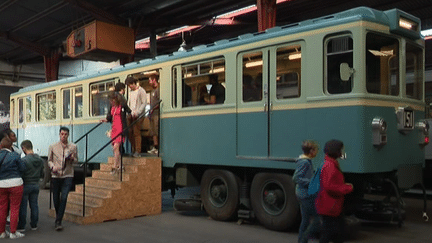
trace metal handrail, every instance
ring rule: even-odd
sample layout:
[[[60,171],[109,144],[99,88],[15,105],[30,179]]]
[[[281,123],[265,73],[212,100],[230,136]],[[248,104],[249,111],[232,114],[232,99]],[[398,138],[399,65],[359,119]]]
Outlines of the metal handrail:
[[[157,103],[146,112],[140,115],[135,121],[130,124],[117,135],[104,145],[89,158],[87,158],[87,149],[88,141],[87,137],[90,132],[103,123],[104,122],[101,122],[84,135],[76,141],[78,142],[84,137],[86,137],[86,159],[84,163],[83,162],[84,168],[84,172],[83,193],[83,217],[85,217],[85,178],[87,174],[87,163],[97,155],[117,138],[122,135],[122,141],[123,139],[123,133],[126,132],[134,125],[140,120],[146,116],[156,108],[160,104],[162,100],[159,100]],[[123,153],[121,148],[120,150],[120,154],[121,158],[120,163],[120,181],[122,181],[123,169]]]
[[[86,133],[83,135],[78,139],[74,142],[76,144],[90,133],[102,124],[105,122],[101,122],[96,125]]]

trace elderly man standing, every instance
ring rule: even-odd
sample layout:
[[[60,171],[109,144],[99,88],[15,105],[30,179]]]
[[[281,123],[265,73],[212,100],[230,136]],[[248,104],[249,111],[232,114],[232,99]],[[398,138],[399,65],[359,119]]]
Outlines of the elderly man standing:
[[[49,146],[48,157],[48,164],[51,171],[53,192],[53,200],[56,213],[55,230],[59,231],[63,229],[62,224],[62,219],[66,208],[67,198],[73,182],[74,172],[73,164],[78,161],[77,151],[77,147],[75,144],[68,142],[69,130],[67,127],[60,127],[60,141]]]

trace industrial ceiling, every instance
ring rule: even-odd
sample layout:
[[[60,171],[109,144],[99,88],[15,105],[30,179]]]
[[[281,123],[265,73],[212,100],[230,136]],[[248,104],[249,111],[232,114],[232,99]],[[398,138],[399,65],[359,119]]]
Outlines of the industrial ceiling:
[[[227,24],[218,24],[214,16],[255,4],[257,0],[198,0],[194,1],[176,0],[10,0],[2,0],[0,4],[0,61],[13,65],[36,63],[43,63],[43,57],[54,51],[65,52],[64,48],[66,39],[71,32],[95,20],[131,27],[135,30],[136,41],[148,37],[152,32],[162,37],[167,31],[186,25],[200,25],[201,27],[182,33],[163,37],[157,41],[157,54],[163,54],[170,53],[177,50],[184,39],[188,48],[198,45],[211,43],[217,40],[234,37],[244,33],[257,31],[257,11],[252,11],[236,16]],[[341,0],[278,0],[276,19],[277,25],[283,25],[334,13],[359,6],[366,6],[381,10],[398,8],[421,19],[422,23],[421,30],[432,29],[432,0],[355,0],[351,1]],[[135,60],[150,57],[150,52],[148,48],[135,50]],[[428,39],[427,44],[427,65],[432,67],[432,47]],[[68,59],[66,55],[60,59]]]

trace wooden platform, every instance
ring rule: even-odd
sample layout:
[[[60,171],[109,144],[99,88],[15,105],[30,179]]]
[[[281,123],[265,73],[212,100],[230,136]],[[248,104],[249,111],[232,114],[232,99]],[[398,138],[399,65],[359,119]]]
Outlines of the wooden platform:
[[[108,164],[101,164],[100,170],[93,171],[92,177],[86,178],[85,209],[85,217],[83,217],[83,185],[76,185],[76,192],[70,192],[68,198],[65,214],[63,219],[69,221],[81,224],[90,224],[108,221],[126,219],[140,216],[160,214],[162,209],[161,188],[161,159],[157,157],[143,157],[139,158],[123,157],[123,164],[126,170],[123,173],[123,181],[119,180],[120,174],[111,175],[111,163],[113,163],[113,158],[109,158]],[[55,211],[53,207],[49,212],[50,217],[55,217]]]

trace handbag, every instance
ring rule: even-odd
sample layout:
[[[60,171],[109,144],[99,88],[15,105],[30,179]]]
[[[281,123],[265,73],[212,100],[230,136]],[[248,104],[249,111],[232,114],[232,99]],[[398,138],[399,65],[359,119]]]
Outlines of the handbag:
[[[108,138],[112,138],[111,137],[112,130],[110,129],[106,131],[105,134]]]

